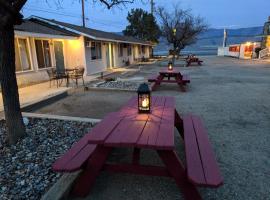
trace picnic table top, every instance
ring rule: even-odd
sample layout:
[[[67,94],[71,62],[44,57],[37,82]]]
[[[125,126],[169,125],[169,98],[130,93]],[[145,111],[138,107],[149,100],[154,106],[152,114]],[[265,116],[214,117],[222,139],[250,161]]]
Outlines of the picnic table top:
[[[179,74],[180,73],[181,75],[180,70],[173,68],[173,70],[163,69],[158,73],[163,74]]]
[[[175,104],[175,100],[173,97],[157,96],[152,96],[151,105],[151,114],[139,114],[137,107],[137,97],[131,98],[128,102],[119,112],[111,113],[104,118],[101,122],[92,129],[91,134],[88,134],[88,142],[91,144],[102,144],[106,146],[115,147],[127,147],[148,148],[160,150],[170,150],[174,149],[174,122]]]

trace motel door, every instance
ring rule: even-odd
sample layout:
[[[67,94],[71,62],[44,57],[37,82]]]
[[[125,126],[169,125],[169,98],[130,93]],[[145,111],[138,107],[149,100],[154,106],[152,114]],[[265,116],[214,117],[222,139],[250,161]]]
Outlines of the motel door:
[[[63,43],[60,41],[54,41],[54,48],[55,56],[56,64],[56,68],[58,72],[63,72],[65,69],[64,62],[63,47]]]

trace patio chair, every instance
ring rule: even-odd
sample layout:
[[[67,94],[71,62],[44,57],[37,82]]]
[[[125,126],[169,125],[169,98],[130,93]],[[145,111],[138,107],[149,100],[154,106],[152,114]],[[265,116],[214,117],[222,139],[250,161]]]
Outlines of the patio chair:
[[[68,88],[68,75],[65,70],[66,69],[60,70],[61,69],[56,69],[56,75],[58,80],[60,80],[62,81],[58,84],[61,85],[63,81],[64,78],[66,81],[66,85]]]
[[[77,88],[78,86],[78,80],[81,79],[82,79],[83,85],[84,86],[85,86],[84,81],[83,74],[84,76],[84,70],[86,70],[82,67],[78,68],[76,68],[71,72],[68,74],[70,80],[71,78],[74,82],[75,80],[76,86]]]
[[[55,68],[51,68],[51,69],[46,70],[49,77],[50,85],[51,88],[51,83],[52,81],[56,81],[57,87],[58,89],[58,80],[56,70]]]

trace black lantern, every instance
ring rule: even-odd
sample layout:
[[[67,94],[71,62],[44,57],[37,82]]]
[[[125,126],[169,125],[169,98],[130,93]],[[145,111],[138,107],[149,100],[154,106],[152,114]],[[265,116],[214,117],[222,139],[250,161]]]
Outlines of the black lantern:
[[[140,85],[137,91],[138,95],[138,112],[141,113],[150,113],[151,101],[151,92],[148,85],[145,83],[144,83]]]
[[[168,70],[171,71],[173,70],[173,64],[170,60],[170,62],[168,62]]]

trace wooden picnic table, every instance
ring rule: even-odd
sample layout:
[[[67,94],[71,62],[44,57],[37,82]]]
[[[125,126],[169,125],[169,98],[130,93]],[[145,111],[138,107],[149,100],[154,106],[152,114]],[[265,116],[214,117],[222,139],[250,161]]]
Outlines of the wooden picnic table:
[[[153,83],[151,86],[152,90],[155,90],[157,86],[160,86],[162,82],[163,83],[175,83],[179,85],[182,90],[182,91],[186,91],[185,90],[183,86],[184,86],[188,83],[190,83],[190,78],[186,75],[182,75],[180,71],[175,69],[171,70],[166,69],[159,72],[159,75],[154,75],[149,78],[148,77],[148,82],[152,82]],[[173,78],[175,79],[172,79]]]
[[[53,170],[61,172],[72,172],[83,168],[83,171],[73,186],[72,193],[78,196],[86,196],[89,192],[101,170],[106,170],[111,172],[170,177],[174,179],[184,195],[185,199],[194,200],[202,198],[195,186],[217,187],[221,185],[223,181],[206,133],[199,118],[191,115],[181,118],[175,108],[175,100],[173,97],[155,96],[152,99],[152,110],[150,114],[138,114],[136,97],[131,98],[128,102],[119,112],[111,113],[108,115],[66,153],[53,164]],[[132,163],[107,163],[106,160],[113,148],[134,148],[133,154]],[[160,158],[163,162],[165,166],[152,166],[140,164],[140,157],[141,149],[151,149],[157,152]],[[182,163],[175,150],[174,130],[176,127],[184,141],[186,156],[186,168]]]
[[[203,61],[201,60],[197,57],[190,57],[186,58],[186,65],[187,67],[191,65],[192,63],[196,63],[201,66],[201,65]]]

